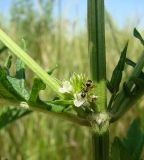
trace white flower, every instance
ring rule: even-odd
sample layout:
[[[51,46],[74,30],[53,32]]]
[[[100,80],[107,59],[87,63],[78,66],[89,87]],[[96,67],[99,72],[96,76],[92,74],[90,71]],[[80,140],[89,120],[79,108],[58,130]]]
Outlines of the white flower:
[[[62,87],[59,88],[59,92],[64,93],[70,93],[72,90],[72,86],[69,81],[65,81],[62,83]]]
[[[81,93],[77,93],[79,94],[74,94],[74,105],[77,107],[79,107],[83,105],[86,101],[86,99],[81,97]]]

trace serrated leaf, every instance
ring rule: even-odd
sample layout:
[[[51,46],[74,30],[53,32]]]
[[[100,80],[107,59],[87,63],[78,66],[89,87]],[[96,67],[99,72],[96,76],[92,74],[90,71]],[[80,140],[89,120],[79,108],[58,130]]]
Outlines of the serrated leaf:
[[[144,40],[139,32],[135,27],[133,33],[133,34],[136,38],[140,40],[141,44],[144,45]]]
[[[111,152],[111,156],[110,160],[134,160],[131,156],[127,151],[124,145],[118,137],[115,137],[114,142],[112,144]]]
[[[126,147],[126,148],[130,155],[132,155],[133,159],[135,160],[139,160],[141,155],[142,149],[144,145],[144,138],[140,128],[140,121],[139,119],[135,119],[128,130],[126,138],[125,137],[123,141]]]
[[[36,103],[39,98],[39,92],[40,90],[44,90],[46,87],[46,86],[42,81],[41,79],[37,78],[35,78],[33,84],[32,89],[30,95],[29,102],[31,102]]]
[[[23,79],[19,79],[9,76],[7,76],[8,81],[10,82],[13,88],[20,97],[24,99],[22,100],[28,100],[29,98],[29,94],[27,90],[25,88],[25,80]]]
[[[3,90],[7,91],[9,91],[5,94],[6,95],[2,97],[9,98],[5,96],[8,95],[8,94],[8,92],[10,93],[9,95],[13,95],[11,96],[16,98],[13,99],[22,100],[28,100],[29,98],[29,94],[25,87],[25,73],[24,66],[23,62],[19,59],[16,60],[16,73],[15,77],[10,76],[9,74],[9,70],[11,66],[11,63],[12,58],[11,54],[10,57],[9,55],[5,64],[5,68],[0,68],[1,71],[0,72],[1,82],[0,80],[1,84],[1,91]],[[0,93],[1,94],[3,95],[3,92],[1,92]]]
[[[32,111],[28,110],[15,108],[7,107],[2,107],[0,110],[0,129],[4,128],[5,127],[9,124],[21,118],[26,115],[30,114]]]
[[[18,99],[23,100],[23,99],[20,94],[16,93],[18,92],[13,88],[13,86],[7,78],[7,74],[5,69],[1,67],[0,68],[0,95],[5,98],[10,99],[16,99],[14,100]]]
[[[111,87],[111,91],[112,93],[116,93],[119,89],[119,87],[122,77],[122,71],[123,73],[125,63],[127,50],[128,44],[128,42],[127,42],[122,52],[121,51],[121,55],[117,65],[116,66],[112,74],[111,81],[110,79],[110,84],[109,84]]]

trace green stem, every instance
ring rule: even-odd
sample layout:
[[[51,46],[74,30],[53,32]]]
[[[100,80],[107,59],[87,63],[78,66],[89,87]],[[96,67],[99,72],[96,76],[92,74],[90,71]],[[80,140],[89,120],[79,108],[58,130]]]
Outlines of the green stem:
[[[88,0],[88,31],[89,45],[90,63],[91,75],[93,80],[95,81],[97,89],[95,94],[99,96],[97,103],[96,109],[98,112],[105,111],[106,107],[106,64],[105,45],[105,32],[104,13],[104,0]]]
[[[102,135],[98,135],[95,133],[92,134],[92,138],[93,152],[93,160],[109,160],[109,136],[108,132]]]
[[[58,90],[60,86],[59,85],[56,79],[51,76],[48,75],[34,60],[19,47],[9,36],[0,29],[0,39],[12,52],[12,53],[22,60],[40,79],[49,87],[58,95],[61,97],[63,97]]]
[[[96,84],[96,93],[95,93],[98,97],[95,107],[95,111],[99,113],[103,113],[105,114],[107,106],[106,105],[106,65],[105,44],[105,32],[104,11],[104,0],[88,0],[88,42],[90,58],[90,63],[91,75],[92,79]],[[106,129],[107,131],[102,133],[102,134],[95,132],[97,131],[92,131],[93,155],[93,160],[108,160],[109,158],[109,144],[108,129]],[[91,123],[95,126],[97,126],[97,121],[92,121],[96,124]],[[98,127],[102,128],[104,127],[100,126]]]
[[[59,118],[67,120],[76,124],[83,125],[81,126],[86,126],[90,127],[90,124],[88,120],[81,118],[73,114],[66,112],[59,112],[54,110],[52,106],[52,108],[49,108],[45,106],[42,104],[43,105],[38,104],[34,104],[26,102],[21,102],[13,100],[11,100],[0,98],[0,104],[1,108],[3,106],[10,106],[19,107],[19,109],[21,105],[21,108],[27,108],[29,110],[41,112],[46,114],[51,115],[54,117],[59,117]]]

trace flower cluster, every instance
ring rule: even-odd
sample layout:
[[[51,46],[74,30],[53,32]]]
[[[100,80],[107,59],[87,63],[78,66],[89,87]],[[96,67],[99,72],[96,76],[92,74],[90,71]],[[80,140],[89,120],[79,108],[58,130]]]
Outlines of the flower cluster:
[[[98,96],[94,95],[95,90],[95,86],[91,80],[87,80],[85,76],[84,75],[80,75],[74,74],[70,79],[70,81],[66,81],[62,82],[60,89],[59,87],[59,92],[66,95],[67,96],[73,99],[73,103],[75,107],[81,107],[90,106],[90,103],[95,103],[96,99],[97,101]]]

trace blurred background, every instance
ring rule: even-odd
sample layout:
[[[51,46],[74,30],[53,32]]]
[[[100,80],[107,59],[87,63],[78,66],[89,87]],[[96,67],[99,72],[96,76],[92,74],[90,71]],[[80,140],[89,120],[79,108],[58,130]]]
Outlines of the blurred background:
[[[87,47],[87,0],[9,0],[1,1],[0,2],[0,27],[4,29],[20,46],[22,38],[25,39],[27,46],[27,52],[46,70],[53,67],[58,64],[58,68],[53,75],[62,80],[68,79],[73,72],[83,73],[89,76],[88,45]],[[78,126],[60,119],[40,113],[35,112],[9,125],[4,129],[0,130],[0,157],[8,158],[10,160],[74,160],[86,160],[90,159],[91,151],[90,153],[91,144],[89,131],[87,128]],[[110,79],[111,74],[117,62],[121,52],[127,40],[129,40],[128,56],[134,61],[136,62],[143,48],[137,40],[133,38],[133,30],[135,26],[142,34],[144,30],[144,17],[143,15],[144,1],[130,0],[105,0],[105,16],[106,40],[107,62],[107,78]],[[129,125],[135,117],[140,117],[143,121],[144,117],[143,109],[144,101],[141,101],[118,122],[114,124],[110,129],[112,134],[111,141],[115,135],[120,136],[124,136]],[[26,71],[27,81],[27,85],[31,88],[33,74],[28,68]],[[123,78],[125,80],[132,68],[126,67]],[[0,55],[0,64],[2,65],[7,55],[7,53]],[[42,96],[47,99],[50,95],[42,94]],[[0,47],[4,44],[0,43]]]

